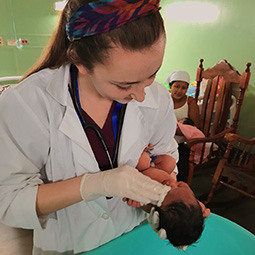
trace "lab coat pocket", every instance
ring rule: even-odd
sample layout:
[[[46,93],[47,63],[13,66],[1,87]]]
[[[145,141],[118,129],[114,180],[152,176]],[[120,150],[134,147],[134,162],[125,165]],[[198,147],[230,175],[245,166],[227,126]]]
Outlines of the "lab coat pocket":
[[[68,212],[70,213],[69,218],[71,226],[71,234],[74,241],[74,252],[77,253],[82,251],[87,250],[93,249],[106,242],[112,239],[115,231],[113,223],[109,213],[105,197],[102,197],[96,200],[88,202],[83,201],[79,203],[79,208],[75,206]],[[86,215],[86,217],[83,216]]]

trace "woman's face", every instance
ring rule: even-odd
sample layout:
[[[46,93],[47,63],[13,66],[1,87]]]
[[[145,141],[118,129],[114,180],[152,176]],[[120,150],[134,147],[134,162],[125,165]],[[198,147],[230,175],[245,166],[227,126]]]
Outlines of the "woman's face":
[[[171,95],[173,99],[177,100],[181,100],[186,94],[188,87],[188,83],[184,81],[175,81],[170,87],[171,91]]]
[[[149,48],[139,51],[133,51],[125,49],[119,46],[116,46],[109,50],[107,60],[102,64],[96,64],[92,73],[88,73],[84,67],[78,67],[81,75],[85,75],[87,78],[87,85],[88,83],[100,97],[117,101],[121,103],[127,103],[133,99],[141,103],[145,98],[145,88],[152,84],[158,71],[161,66],[164,54],[165,46],[165,37],[163,36]]]

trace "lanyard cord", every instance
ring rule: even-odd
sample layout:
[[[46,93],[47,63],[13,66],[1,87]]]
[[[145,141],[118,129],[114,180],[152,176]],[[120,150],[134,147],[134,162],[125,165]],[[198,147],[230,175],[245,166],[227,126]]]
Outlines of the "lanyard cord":
[[[113,163],[114,167],[118,167],[117,159],[118,159],[119,146],[121,133],[123,125],[125,112],[126,110],[127,104],[124,104],[119,111],[119,117],[118,115],[119,122],[117,126],[116,136],[115,141],[115,145],[113,159]],[[119,104],[121,103],[116,103]]]
[[[86,122],[83,116],[80,103],[79,92],[78,82],[77,78],[77,74],[78,70],[75,66],[71,66],[71,88],[72,92],[71,94],[75,109],[79,118],[85,133],[86,133],[86,128],[89,128],[93,130],[97,135],[107,155],[108,160],[111,166],[111,168],[114,168],[118,166],[117,162],[119,145],[121,132],[123,124],[124,116],[127,104],[124,105],[120,103],[117,102],[113,113],[112,120],[113,129],[115,142],[114,152],[113,156],[113,160],[112,160],[108,149],[104,139],[101,133],[96,126],[86,123]]]
[[[122,104],[117,102],[112,115],[112,123],[114,135],[115,143],[117,138],[118,124],[118,113],[122,107],[124,105]]]

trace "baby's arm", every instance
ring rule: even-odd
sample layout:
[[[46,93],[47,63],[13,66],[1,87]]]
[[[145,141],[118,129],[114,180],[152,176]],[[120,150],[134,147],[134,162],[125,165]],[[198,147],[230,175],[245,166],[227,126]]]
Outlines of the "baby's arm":
[[[176,162],[174,158],[169,155],[161,155],[155,156],[155,160],[154,158],[152,163],[151,164],[151,159],[147,152],[152,146],[150,143],[144,150],[141,155],[137,165],[136,168],[141,172],[143,172],[145,170],[151,168],[149,167],[154,167],[165,171],[166,172],[171,175],[171,179],[174,180],[176,180],[176,173],[173,172],[176,166]]]
[[[150,166],[150,162],[151,160],[148,154],[146,153],[148,152],[143,151],[141,155],[137,165],[136,168],[141,172],[149,168]]]
[[[175,159],[172,157],[168,155],[162,155],[156,156],[154,161],[151,164],[151,159],[148,154],[144,151],[142,154],[136,167],[140,172],[142,172],[148,169],[153,168],[161,169],[162,170],[169,174],[172,180],[176,180],[176,173],[172,171],[175,169],[176,165]]]
[[[156,168],[163,170],[169,174],[172,174],[174,169],[175,169],[176,165],[175,159],[172,157],[168,155],[158,155],[154,161],[152,162],[154,163]]]

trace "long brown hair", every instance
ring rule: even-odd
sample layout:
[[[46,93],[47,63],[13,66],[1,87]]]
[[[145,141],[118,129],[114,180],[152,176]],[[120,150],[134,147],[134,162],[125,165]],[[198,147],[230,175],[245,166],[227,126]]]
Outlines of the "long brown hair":
[[[65,28],[68,21],[74,12],[81,6],[90,2],[95,2],[95,0],[69,0],[64,9],[60,18],[58,26],[55,32],[52,36],[41,57],[37,63],[32,67],[24,77],[25,78],[34,73],[46,68],[56,69],[62,65],[68,63],[83,64],[89,71],[93,71],[93,68],[96,63],[102,63],[107,56],[107,50],[111,48],[112,44],[119,45],[128,50],[141,50],[149,47],[159,39],[162,34],[165,34],[164,26],[162,18],[159,12],[140,18],[108,32],[86,37],[76,41],[70,42],[67,37]]]

